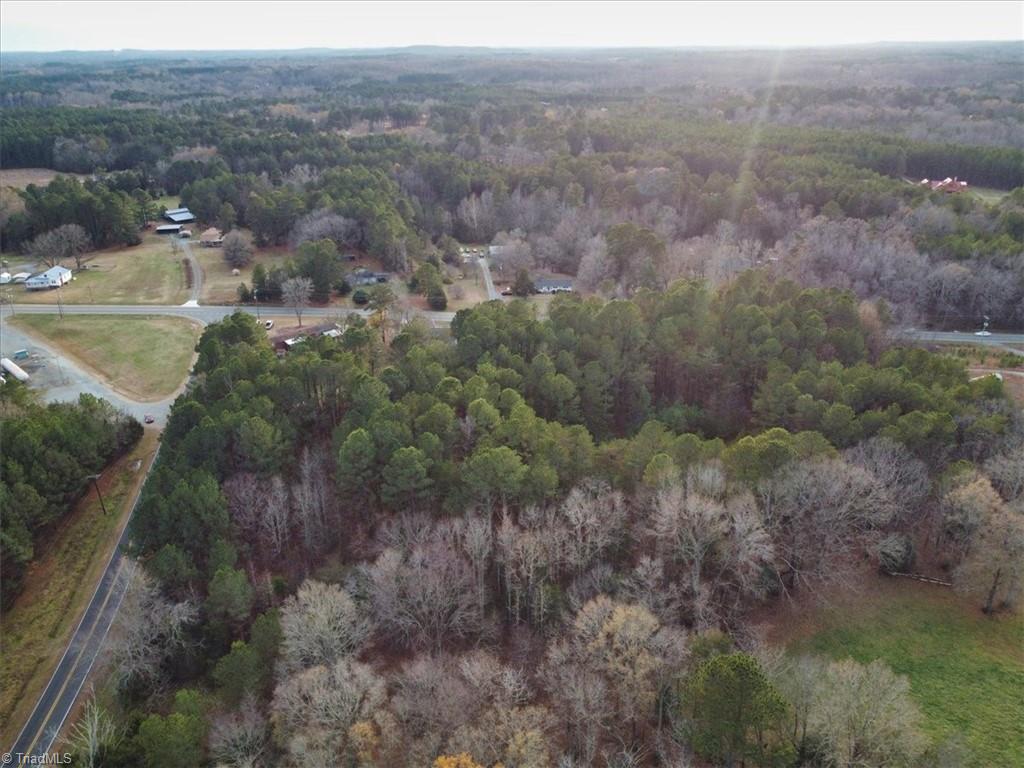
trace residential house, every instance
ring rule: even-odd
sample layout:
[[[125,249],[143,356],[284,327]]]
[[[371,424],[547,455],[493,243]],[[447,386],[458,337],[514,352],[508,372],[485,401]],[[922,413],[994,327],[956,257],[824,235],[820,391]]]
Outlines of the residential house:
[[[535,278],[533,281],[535,292],[543,294],[566,293],[573,291],[573,284],[571,278],[565,278],[552,277],[548,278]]]
[[[960,180],[956,177],[948,177],[941,181],[935,180],[923,179],[920,183],[920,185],[928,188],[932,191],[939,191],[949,193],[954,193],[966,190],[969,183]]]
[[[62,266],[54,266],[44,272],[28,278],[25,282],[26,289],[31,290],[40,290],[61,287],[72,279],[72,271]]]
[[[359,268],[348,274],[345,279],[349,286],[353,288],[388,282],[391,276],[390,273],[373,271],[366,268]]]

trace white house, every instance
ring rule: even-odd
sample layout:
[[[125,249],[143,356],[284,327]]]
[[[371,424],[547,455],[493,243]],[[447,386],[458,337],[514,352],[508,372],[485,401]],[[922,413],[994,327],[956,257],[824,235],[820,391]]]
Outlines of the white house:
[[[54,266],[42,273],[30,277],[25,281],[25,285],[28,290],[36,290],[53,288],[57,288],[69,282],[72,278],[72,273],[69,269],[59,266]]]

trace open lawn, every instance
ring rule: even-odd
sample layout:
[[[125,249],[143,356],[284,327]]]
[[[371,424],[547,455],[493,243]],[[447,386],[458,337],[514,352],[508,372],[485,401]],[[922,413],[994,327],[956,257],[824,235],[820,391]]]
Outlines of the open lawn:
[[[61,522],[45,547],[39,547],[25,579],[25,589],[0,619],[0,733],[5,747],[12,743],[53,671],[92,593],[126,519],[137,488],[157,447],[158,433],[148,429],[133,451],[103,472],[99,481],[109,515],[104,514],[94,490],[90,490],[69,516]]]
[[[225,261],[222,248],[208,248],[200,246],[197,235],[191,246],[193,256],[198,260],[203,271],[203,283],[200,303],[211,304],[232,304],[238,301],[237,287],[242,283],[252,287],[252,273],[256,264],[263,264],[266,269],[274,265],[283,265],[291,253],[283,248],[262,248],[256,249],[252,263],[239,270],[239,275],[233,275],[231,266]]]
[[[63,320],[55,315],[20,315],[8,321],[39,335],[68,355],[96,372],[113,387],[136,400],[157,400],[170,396],[181,385],[191,367],[194,349],[200,333],[200,327],[185,318],[154,316],[67,315]]]
[[[837,658],[852,657],[862,663],[881,658],[898,673],[909,676],[912,693],[924,715],[926,732],[936,740],[960,736],[973,753],[975,766],[1024,766],[1024,616],[985,617],[973,603],[963,600],[947,588],[906,580],[877,578],[861,594],[841,596],[834,603],[798,615],[777,617],[780,637],[775,638],[795,652],[814,652]]]
[[[979,197],[985,202],[989,204],[998,204],[1008,193],[1008,191],[981,187],[969,187],[970,192]]]
[[[172,253],[168,238],[147,232],[141,245],[98,251],[88,260],[88,269],[75,275],[75,279],[60,289],[62,301],[72,304],[181,304],[189,297],[180,254]],[[15,288],[14,299],[20,303],[36,303],[57,304],[57,290],[28,291]]]
[[[472,307],[487,300],[487,294],[480,268],[476,261],[471,261],[457,267],[447,267],[447,273],[454,281],[444,287],[448,298],[448,308],[451,312]]]

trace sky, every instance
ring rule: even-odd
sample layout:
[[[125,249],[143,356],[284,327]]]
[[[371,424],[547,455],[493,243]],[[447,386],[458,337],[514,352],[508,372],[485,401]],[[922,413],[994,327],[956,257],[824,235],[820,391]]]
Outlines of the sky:
[[[29,51],[142,49],[149,50],[201,50],[326,48],[371,48],[429,45],[507,47],[555,47],[818,46],[901,41],[1024,40],[1024,0],[1005,2],[684,2],[338,2],[194,2],[179,0],[172,2],[53,2],[4,0],[0,9],[0,52]]]

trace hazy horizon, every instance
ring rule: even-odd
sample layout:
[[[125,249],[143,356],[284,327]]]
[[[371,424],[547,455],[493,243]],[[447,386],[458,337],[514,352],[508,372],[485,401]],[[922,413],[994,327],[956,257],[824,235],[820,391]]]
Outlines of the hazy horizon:
[[[261,52],[309,50],[364,51],[418,47],[512,49],[559,49],[818,48],[895,44],[1011,42],[1024,39],[1024,2],[869,3],[865,2],[602,3],[585,6],[569,2],[498,2],[479,4],[444,2],[321,2],[200,3],[5,2],[4,24],[0,31],[0,49],[4,53],[43,53],[140,51],[151,52]],[[196,45],[196,36],[182,36],[186,17],[210,32],[208,46]]]

